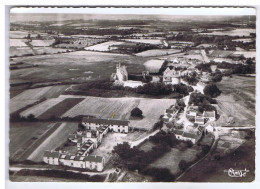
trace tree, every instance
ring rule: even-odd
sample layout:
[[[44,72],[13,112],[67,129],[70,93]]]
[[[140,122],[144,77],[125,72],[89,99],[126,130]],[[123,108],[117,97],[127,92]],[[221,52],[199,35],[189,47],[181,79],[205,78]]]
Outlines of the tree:
[[[205,95],[209,96],[213,98],[215,98],[221,94],[221,92],[215,84],[210,84],[206,86],[203,91]]]
[[[78,124],[78,129],[80,130],[84,130],[85,128],[83,124],[81,123]]]
[[[188,165],[186,161],[185,160],[181,160],[179,163],[179,168],[183,171],[187,169],[188,167]]]
[[[142,113],[144,113],[137,107],[135,108],[131,111],[131,116],[138,117],[142,117]]]
[[[30,122],[36,121],[36,119],[34,115],[33,114],[29,114],[27,117],[27,120]]]

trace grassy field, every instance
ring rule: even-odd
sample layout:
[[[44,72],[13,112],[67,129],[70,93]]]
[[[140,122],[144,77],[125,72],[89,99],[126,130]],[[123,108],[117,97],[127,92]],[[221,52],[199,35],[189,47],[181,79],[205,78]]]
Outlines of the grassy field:
[[[133,127],[140,128],[144,129],[149,130],[152,128],[155,123],[159,121],[159,117],[164,114],[164,111],[172,105],[175,104],[176,100],[174,99],[141,99],[140,102],[137,107],[142,110],[143,114],[143,119],[139,120],[131,120],[130,125]]]
[[[24,42],[26,42],[26,39],[10,39],[10,47],[25,47],[28,45]]]
[[[44,101],[43,102],[29,108],[24,111],[23,111],[19,114],[24,117],[26,117],[31,114],[32,114],[37,118],[44,113],[50,109],[57,104],[58,104],[64,100],[65,99],[59,98],[55,98],[51,99],[48,99]]]
[[[21,100],[17,99],[19,100],[10,100],[9,105],[9,112],[10,114],[15,112],[19,110],[28,106],[29,105],[33,105],[35,103],[39,101],[40,100]]]
[[[26,68],[26,72],[25,69],[11,70],[10,75],[10,80],[25,82],[26,81],[35,83],[44,82],[62,81],[85,82],[89,80],[100,79],[109,79],[112,73],[115,73],[116,64],[120,63],[127,66],[127,71],[130,73],[141,73],[145,69],[143,64],[148,58],[144,57],[140,57],[127,55],[107,53],[96,52],[88,51],[79,51],[75,52],[57,54],[41,55],[33,56],[12,58],[14,63],[19,62],[23,62],[27,64],[38,65],[37,67],[30,68]],[[45,48],[50,48],[48,47],[42,47]]]
[[[86,97],[86,99],[81,102],[65,113],[62,117],[75,117],[79,115],[90,115],[98,117],[100,116],[103,118],[112,118],[112,114],[114,114],[114,119],[122,119],[126,120],[129,119],[131,110],[138,105],[139,101],[139,100],[132,98],[108,98],[90,97]]]
[[[140,43],[144,43],[156,45],[162,44],[162,43],[160,39],[125,39],[123,40],[133,42]]]
[[[106,42],[98,44],[91,46],[85,48],[85,50],[96,51],[108,51],[110,50],[110,46],[115,45],[119,45],[125,43],[123,42],[111,41],[107,41],[109,42]]]
[[[176,148],[172,148],[170,152],[167,153],[157,160],[151,164],[150,163],[149,167],[160,168],[166,168],[170,170],[170,172],[174,175],[176,174],[180,171],[179,166],[179,162],[182,160],[186,160],[184,161],[188,162],[192,161],[196,159],[196,155],[198,152],[198,150],[191,148],[187,148],[186,150],[182,151]]]
[[[217,99],[219,108],[220,117],[218,121],[217,121],[219,125],[226,125],[229,116],[234,117],[235,123],[231,125],[238,126],[244,126],[255,125],[255,77],[249,77],[237,76],[235,75],[231,78],[223,78],[222,81],[217,84],[218,88],[223,92]]]
[[[228,31],[214,31],[211,33],[201,33],[199,34],[206,35],[217,35],[224,36],[222,35],[235,36],[250,36],[250,33],[254,33],[257,31],[254,29],[246,28],[242,28],[240,29],[236,29]]]
[[[14,123],[10,123],[9,139],[10,139],[9,147],[9,151],[10,155],[9,154],[10,159],[16,159],[16,157],[19,157],[19,153],[21,156],[21,153],[25,151],[31,143],[38,139],[42,134],[50,128],[52,124],[47,122],[42,123],[42,122],[33,123],[25,122],[20,123],[16,122]]]
[[[50,46],[56,41],[54,40],[33,40],[29,43],[33,46],[36,47],[45,47]]]
[[[29,89],[23,92],[11,99],[12,100],[38,100],[44,98],[54,98],[59,96],[68,86],[66,85],[59,85],[57,86],[51,86],[39,88]]]
[[[148,57],[153,56],[159,56],[171,54],[178,53],[182,51],[178,49],[156,49],[154,50],[150,50],[144,51],[140,53],[137,53],[136,56]]]
[[[67,111],[83,100],[83,98],[67,98],[56,104],[42,114],[37,118],[42,119],[47,119],[51,117],[52,116],[59,117],[61,116]]]
[[[151,149],[155,146],[151,141],[147,141],[145,142],[139,146],[139,150],[143,150],[143,151],[147,152],[151,150],[153,150]]]

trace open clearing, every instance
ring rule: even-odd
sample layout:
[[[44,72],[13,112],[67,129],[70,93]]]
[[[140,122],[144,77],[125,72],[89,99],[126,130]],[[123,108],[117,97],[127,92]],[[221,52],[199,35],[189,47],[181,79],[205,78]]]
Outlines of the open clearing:
[[[15,100],[11,99],[13,100],[10,100],[9,107],[9,111],[10,111],[9,113],[11,114],[29,105],[36,103],[38,100]]]
[[[235,123],[231,124],[233,126],[244,126],[255,125],[255,77],[245,77],[235,75],[231,78],[224,77],[220,83],[217,83],[218,88],[223,92],[217,99],[220,113],[220,117],[217,121],[218,125],[222,125],[227,126],[228,117],[231,116],[234,118]]]
[[[96,51],[108,51],[110,50],[110,46],[115,45],[119,45],[124,43],[125,42],[110,41],[102,43],[96,45],[90,46],[85,48],[85,50]]]
[[[148,57],[153,56],[159,56],[171,54],[178,53],[182,51],[178,49],[155,49],[153,50],[149,50],[141,52],[136,54],[136,56]]]
[[[186,160],[184,161],[189,162],[195,160],[196,156],[196,155],[198,152],[198,151],[192,148],[188,148],[184,151],[180,151],[179,149],[173,148],[172,148],[170,152],[167,153],[157,160],[151,164],[150,163],[149,167],[160,168],[164,168],[169,169],[172,174],[174,175],[180,171],[179,166],[179,162],[182,160]]]

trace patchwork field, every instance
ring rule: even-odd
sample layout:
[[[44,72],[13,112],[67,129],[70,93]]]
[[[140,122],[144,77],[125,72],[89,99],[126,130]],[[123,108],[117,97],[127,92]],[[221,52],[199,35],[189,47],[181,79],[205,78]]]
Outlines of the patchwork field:
[[[140,53],[137,53],[136,56],[148,57],[153,56],[159,56],[171,54],[178,53],[182,51],[178,49],[156,49],[154,50],[150,50],[144,51]]]
[[[119,45],[124,43],[125,42],[110,41],[102,43],[92,46],[86,47],[85,50],[96,51],[108,51],[110,50],[110,46],[115,45]]]
[[[15,39],[24,38],[28,36],[29,32],[27,31],[10,31],[9,36],[10,34],[10,39]],[[36,37],[36,34],[34,34],[30,33],[31,38],[32,37]]]
[[[120,63],[127,66],[127,71],[130,73],[141,73],[144,69],[143,63],[149,58],[144,57],[140,57],[127,55],[107,53],[87,51],[76,51],[76,52],[42,55],[22,57],[12,58],[14,63],[21,62],[28,64],[37,65],[37,67],[30,68],[26,68],[26,71],[19,69],[15,70],[11,70],[10,80],[20,81],[24,82],[26,81],[36,83],[42,82],[67,81],[80,82],[97,79],[109,79],[112,73],[114,73],[116,68],[116,64]],[[51,48],[49,47],[42,47],[45,48]]]
[[[36,47],[44,47],[51,46],[54,42],[56,40],[33,40],[29,43],[33,46]]]
[[[40,46],[38,47],[33,47],[33,49],[29,47],[10,47],[9,53],[10,55],[10,57],[18,57],[25,56],[42,55],[51,54],[64,53],[70,51],[74,51],[70,49],[54,48],[47,46]]]
[[[255,77],[249,77],[237,76],[235,75],[231,78],[223,78],[221,82],[217,84],[218,88],[222,90],[222,94],[217,98],[220,114],[221,115],[217,122],[220,125],[244,126],[255,125]],[[235,123],[229,124],[227,123],[230,116],[234,118]]]
[[[244,28],[240,29],[236,29],[228,31],[214,31],[211,33],[200,33],[198,34],[205,35],[218,35],[222,36],[220,35],[236,36],[250,36],[250,33],[254,33],[257,31],[254,29],[247,28]]]
[[[70,86],[63,85],[59,85],[61,86],[52,86],[40,88],[31,89],[25,90],[12,98],[13,99],[10,99],[9,107],[10,113],[13,113],[31,104],[33,104],[40,100],[44,98],[53,98],[57,97],[62,93],[66,90],[65,89],[69,87]]]
[[[53,150],[59,146],[66,141],[69,135],[70,134],[76,131],[78,127],[78,123],[74,123],[68,122],[70,123],[57,123],[59,124],[57,129],[53,132],[44,140],[42,142],[30,155],[27,159],[33,161],[37,162],[41,162],[43,157],[44,152],[47,150]]]
[[[125,120],[129,119],[131,110],[138,105],[139,101],[138,99],[124,98],[105,98],[91,97],[87,97],[87,98],[62,115],[62,117],[75,117],[81,115],[89,115],[97,117],[108,118],[112,118],[113,113],[114,115],[113,119],[121,119]]]
[[[47,131],[53,124],[46,122],[42,123],[42,122],[33,123],[25,122],[20,123],[16,122],[17,123],[10,123],[9,132],[9,137],[10,141],[9,146],[9,150],[10,156],[9,154],[10,159],[15,160],[20,157],[31,144],[41,137],[43,133]]]
[[[163,42],[159,39],[125,39],[123,40],[137,43],[143,43],[155,45],[161,45],[162,43]]]
[[[10,39],[10,47],[25,47],[28,45],[25,44],[26,40],[24,39]]]
[[[256,51],[236,51],[232,54],[241,54],[246,58],[256,58]]]
[[[13,100],[10,100],[9,107],[9,113],[11,114],[29,105],[36,103],[38,100],[15,100],[11,99]]]
[[[11,99],[11,101],[14,100],[39,100],[43,98],[53,98],[57,97],[66,90],[69,86],[65,85],[60,85],[56,86],[51,86],[39,88],[30,89],[26,90],[18,95]]]
[[[47,111],[45,110],[43,114],[42,114],[37,118],[42,119],[47,119],[51,117],[58,117],[62,116],[65,112],[69,110],[77,104],[83,100],[83,98],[67,98],[65,99],[51,107],[52,108],[47,109]]]
[[[61,98],[55,98],[51,99],[48,99],[30,108],[29,108],[19,114],[23,117],[26,117],[31,114],[32,114],[37,118],[45,112],[52,108],[54,106],[55,108],[55,105],[60,103],[60,102],[64,100]]]

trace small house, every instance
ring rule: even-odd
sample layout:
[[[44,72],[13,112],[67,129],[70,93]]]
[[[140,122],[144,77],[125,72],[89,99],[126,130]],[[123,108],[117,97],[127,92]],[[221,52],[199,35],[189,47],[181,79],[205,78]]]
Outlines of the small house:
[[[195,123],[202,125],[206,124],[205,123],[205,121],[204,117],[200,116],[196,116],[195,119]]]
[[[214,114],[216,114],[214,110],[212,111],[204,111],[203,113],[203,117],[209,120],[210,121],[215,121],[216,119],[216,115]]]
[[[59,165],[59,161],[60,153],[56,151],[45,151],[44,155],[43,156],[43,161],[48,164],[55,165]]]

